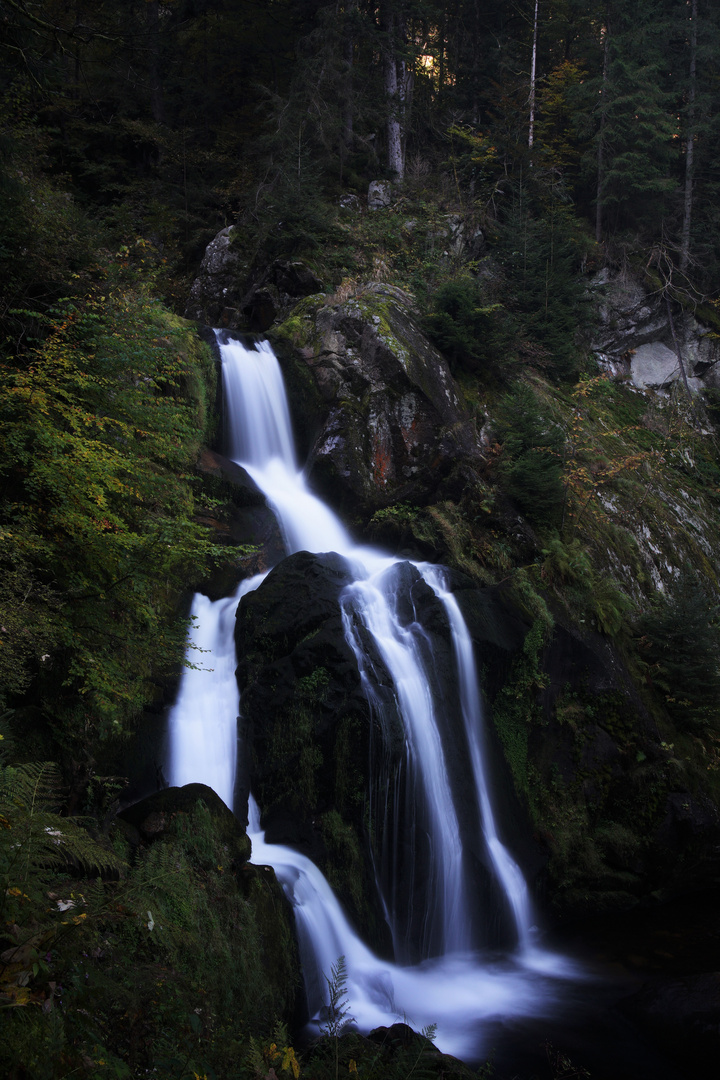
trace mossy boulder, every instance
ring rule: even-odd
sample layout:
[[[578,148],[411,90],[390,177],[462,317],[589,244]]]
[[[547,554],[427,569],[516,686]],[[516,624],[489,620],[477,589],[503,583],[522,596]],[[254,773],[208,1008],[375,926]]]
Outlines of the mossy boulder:
[[[335,504],[356,517],[400,501],[427,503],[463,487],[468,473],[477,467],[481,454],[477,433],[447,364],[419,328],[419,314],[410,295],[397,287],[373,282],[342,297],[313,296],[302,302],[270,335],[282,354],[285,368],[300,367],[310,374],[321,409],[321,426],[310,449],[310,472],[313,482]]]
[[[215,791],[203,784],[194,783],[179,787],[165,788],[121,811],[119,818],[136,830],[138,841],[149,843],[169,835],[175,818],[179,814],[190,814],[200,799],[212,818],[214,835],[217,840],[227,845],[234,863],[239,869],[250,857],[251,847],[244,828]]]
[[[429,843],[432,829],[398,712],[393,682],[360,619],[349,616],[362,643],[365,670],[372,672],[373,700],[370,708],[354,651],[346,639],[340,596],[353,579],[352,567],[342,557],[299,552],[276,567],[257,590],[241,601],[237,621],[238,672],[249,753],[242,785],[251,789],[260,803],[267,840],[298,846],[321,866],[355,920],[376,947],[385,947],[385,927],[375,881],[394,899],[396,939],[406,941],[409,956],[422,938],[423,907],[417,901],[433,871]],[[399,622],[426,653],[429,686],[464,846],[472,869],[472,886],[479,912],[495,912],[487,927],[478,917],[477,939],[499,941],[510,932],[501,900],[496,894],[484,844],[478,835],[477,798],[467,756],[454,653],[446,609],[412,563],[398,562],[386,571],[385,587],[394,600]],[[494,594],[479,600],[467,578],[454,574],[451,584],[483,643],[484,658],[507,670],[523,636],[518,619],[505,610],[506,625],[497,626],[502,605]],[[509,804],[513,847],[524,847],[522,861],[536,871],[540,859],[496,741],[491,739],[495,778],[503,793],[503,816]],[[398,809],[391,817],[385,813],[387,805]]]
[[[240,797],[251,788],[260,806],[267,841],[295,845],[319,863],[356,920],[370,937],[382,941],[381,918],[372,884],[363,819],[372,720],[353,652],[344,637],[339,595],[353,577],[349,562],[337,554],[317,555],[299,551],[278,565],[257,590],[242,599],[237,616],[236,635],[245,737],[248,751],[239,781]]]

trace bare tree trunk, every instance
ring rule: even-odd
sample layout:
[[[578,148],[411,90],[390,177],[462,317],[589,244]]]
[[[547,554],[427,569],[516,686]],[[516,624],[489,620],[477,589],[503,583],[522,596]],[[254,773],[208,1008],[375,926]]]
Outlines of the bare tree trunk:
[[[357,11],[357,0],[350,0],[345,6],[345,28],[343,50],[343,58],[346,68],[342,128],[342,137],[344,146],[349,149],[352,145],[354,136],[354,83],[353,74],[355,38],[354,33],[356,28],[354,24],[353,13]]]
[[[600,128],[598,142],[597,167],[596,212],[595,235],[596,243],[600,243],[602,239],[602,192],[604,181],[604,142],[606,122],[607,88],[609,61],[609,42],[610,34],[608,13],[606,12],[604,32],[603,70],[600,97]]]
[[[148,72],[150,91],[150,101],[151,113],[154,121],[159,124],[164,123],[164,109],[162,87],[162,81],[160,72],[159,41],[159,0],[147,0],[146,5],[148,29],[148,43],[149,53]]]
[[[534,141],[535,113],[536,83],[537,50],[538,42],[538,26],[539,0],[535,0],[533,37],[530,82],[529,107],[529,123],[528,146],[532,148]]]
[[[388,167],[398,180],[402,180],[404,175],[401,116],[402,112],[401,92],[405,91],[398,79],[398,69],[395,42],[396,19],[386,0],[381,9],[381,25],[385,33],[384,56],[384,85],[387,113],[386,131]]]
[[[677,336],[673,316],[669,292],[666,288],[665,294],[665,298],[671,332],[680,371],[684,386],[689,399],[692,400],[692,394],[690,389],[685,366],[683,359],[682,352]]]
[[[402,170],[398,178],[403,178],[406,158],[406,144],[408,125],[408,119],[411,111],[414,89],[414,69],[403,56],[397,64],[398,76],[398,91],[400,102],[400,117]],[[408,39],[407,26],[404,17],[400,16],[398,20],[398,36],[404,47],[407,43]]]
[[[345,98],[343,114],[343,142],[346,148],[352,147],[354,128],[353,95],[353,63],[354,41],[349,35],[344,41],[343,55],[346,66],[345,89]]]
[[[680,270],[685,272],[689,263],[690,249],[690,234],[692,211],[693,193],[694,146],[696,137],[695,126],[696,76],[697,64],[697,0],[692,0],[691,11],[690,50],[690,76],[688,98],[684,198],[684,212],[681,239],[680,262]]]

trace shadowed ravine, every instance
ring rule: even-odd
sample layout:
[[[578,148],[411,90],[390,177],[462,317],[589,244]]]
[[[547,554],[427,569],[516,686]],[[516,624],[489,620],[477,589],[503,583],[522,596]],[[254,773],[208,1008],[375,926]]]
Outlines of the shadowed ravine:
[[[439,1048],[472,1059],[483,1053],[483,1020],[524,1016],[547,1016],[556,1010],[567,986],[582,974],[570,961],[536,946],[532,907],[523,874],[499,834],[483,748],[483,718],[472,641],[443,569],[429,564],[411,564],[443,606],[451,633],[462,722],[463,754],[475,791],[476,825],[513,936],[502,953],[482,954],[478,927],[484,912],[478,911],[441,736],[448,720],[439,713],[453,705],[431,690],[432,660],[428,635],[415,616],[412,597],[404,594],[400,561],[371,548],[355,546],[334,514],[309,491],[295,458],[289,415],[279,366],[269,346],[261,342],[253,352],[236,341],[220,341],[230,457],[245,468],[264,493],[279,522],[287,553],[335,551],[351,563],[354,579],[340,597],[346,639],[354,652],[365,694],[374,707],[374,664],[363,644],[369,637],[392,681],[392,693],[405,730],[407,780],[417,820],[426,834],[421,940],[407,942],[408,927],[419,921],[397,901],[398,868],[391,856],[377,883],[398,959],[419,954],[422,962],[403,966],[378,959],[356,935],[323,875],[310,860],[289,848],[265,843],[257,807],[251,796],[248,820],[254,861],[272,865],[294,908],[310,1015],[319,1018],[326,993],[325,976],[340,955],[346,956],[350,1010],[362,1031],[403,1018],[417,1029],[436,1023]],[[201,650],[199,668],[186,670],[170,720],[169,780],[174,786],[199,781],[211,786],[232,807],[236,768],[238,693],[234,672],[233,622],[238,602],[263,581],[260,576],[243,582],[233,597],[212,603],[200,595],[194,599],[194,642]]]

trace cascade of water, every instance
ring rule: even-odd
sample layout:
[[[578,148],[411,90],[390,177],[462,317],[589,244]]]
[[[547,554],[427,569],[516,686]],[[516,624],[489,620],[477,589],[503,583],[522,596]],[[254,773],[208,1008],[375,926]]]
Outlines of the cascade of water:
[[[427,871],[421,939],[415,943],[422,957],[471,948],[471,929],[458,820],[451,792],[430,683],[426,636],[418,622],[403,623],[397,607],[397,581],[391,566],[369,577],[358,580],[345,590],[341,600],[347,637],[366,681],[370,682],[367,659],[357,627],[358,619],[369,633],[392,678],[399,712],[404,722],[411,785],[423,801],[428,834]],[[399,944],[398,926],[392,925],[396,950]],[[397,915],[396,905],[392,904],[393,913]]]
[[[520,869],[498,836],[489,788],[483,746],[482,705],[471,638],[456,599],[444,586],[442,573],[436,566],[423,567],[423,576],[444,604],[452,629],[460,689],[462,712],[480,813],[479,826],[483,834],[493,867],[511,907],[520,949],[525,953],[530,945],[531,919],[531,904],[526,882]]]
[[[232,453],[247,455],[235,459],[248,470],[267,496],[279,519],[289,550],[335,551],[349,558],[356,568],[356,581],[343,599],[343,606],[354,613],[373,639],[391,676],[399,709],[405,725],[409,754],[429,828],[428,872],[425,893],[424,923],[418,943],[422,957],[471,947],[470,928],[459,830],[430,689],[429,669],[433,660],[423,648],[426,643],[422,629],[417,623],[403,625],[395,601],[396,580],[388,572],[397,561],[370,549],[356,547],[331,511],[309,491],[288,447],[292,445],[287,408],[279,365],[268,345],[259,353],[248,352],[239,342],[222,346],[224,388],[233,410],[226,419]],[[362,664],[362,646],[353,628],[353,619],[346,619],[350,643]],[[249,444],[245,425],[252,423],[252,440],[258,439],[262,449]]]
[[[406,1015],[417,1026],[436,1022],[446,1050],[461,1054],[479,1049],[472,1021],[489,1016],[537,1013],[555,1001],[555,992],[548,985],[538,986],[511,961],[480,966],[471,950],[469,900],[458,821],[436,718],[428,637],[416,619],[400,612],[396,560],[370,549],[355,546],[333,513],[309,491],[295,458],[280,368],[268,344],[250,351],[238,342],[220,341],[231,456],[250,473],[276,512],[289,552],[334,550],[348,558],[356,569],[356,580],[341,596],[344,625],[370,700],[378,692],[358,628],[369,634],[393,681],[392,694],[404,723],[409,775],[427,838],[430,865],[426,880],[422,955],[439,957],[408,969],[379,961],[355,935],[325,879],[310,861],[290,849],[265,843],[254,803],[249,808],[254,860],[272,864],[294,906],[311,1015],[319,1015],[326,995],[325,976],[339,955],[347,957],[349,999],[357,1022],[366,1029]],[[198,647],[212,650],[213,679],[202,670],[186,671],[170,721],[170,782],[205,781],[232,806],[238,693],[231,670],[234,665],[232,622],[239,599],[258,585],[262,576],[242,584],[233,598],[213,604],[197,597],[193,610],[201,626],[193,634]],[[418,568],[445,607],[453,636],[465,728],[480,812],[480,826],[498,881],[513,912],[520,946],[527,946],[531,911],[522,874],[498,836],[483,764],[480,703],[470,637],[457,604],[434,567]],[[573,972],[548,962],[534,967],[565,976]],[[386,911],[393,919],[394,898],[384,897]]]
[[[261,574],[241,582],[234,595],[214,603],[201,593],[194,595],[191,611],[192,622],[190,633],[189,666],[183,670],[172,717],[166,767],[168,783],[174,787],[196,782],[212,787],[232,810],[237,762],[237,729],[238,697],[235,670],[236,664],[233,631],[237,606],[242,596],[256,588],[265,575]],[[207,678],[209,667],[212,671],[212,679]]]

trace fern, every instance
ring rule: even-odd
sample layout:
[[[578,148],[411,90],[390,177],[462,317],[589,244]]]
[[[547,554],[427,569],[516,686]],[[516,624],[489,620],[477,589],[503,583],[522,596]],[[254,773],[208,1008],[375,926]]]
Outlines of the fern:
[[[340,955],[331,968],[331,976],[325,976],[328,989],[329,1000],[325,1010],[325,1017],[320,1029],[324,1035],[331,1037],[334,1041],[335,1071],[335,1080],[338,1078],[339,1066],[339,1038],[355,1019],[350,1012],[350,1005],[347,996],[347,969],[344,955]]]
[[[13,766],[0,766],[0,911],[4,910],[9,896],[22,896],[36,891],[50,872],[78,866],[88,873],[113,873],[121,875],[126,867],[124,861],[93,838],[83,826],[81,818],[62,817],[58,811],[61,800],[61,778],[58,766],[51,762],[36,762]]]
[[[347,970],[345,958],[342,954],[331,967],[331,976],[324,976],[328,987],[329,1000],[324,1012],[324,1020],[321,1026],[322,1033],[338,1039],[354,1020],[350,1012],[350,1005],[347,996]]]

